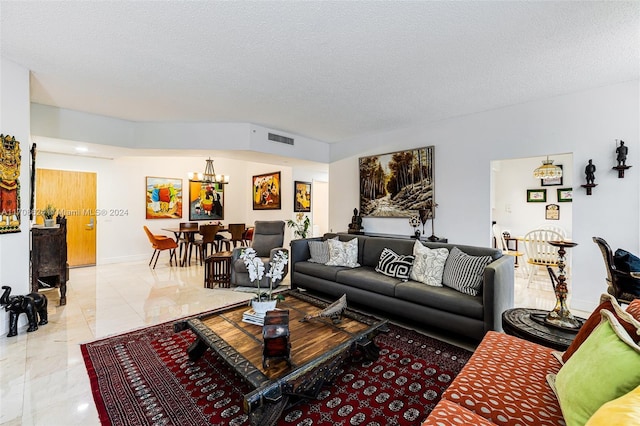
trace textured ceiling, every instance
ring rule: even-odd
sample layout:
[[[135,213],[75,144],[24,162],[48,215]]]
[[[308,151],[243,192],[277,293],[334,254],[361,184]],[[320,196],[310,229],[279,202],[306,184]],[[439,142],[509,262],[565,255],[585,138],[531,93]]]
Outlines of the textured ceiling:
[[[32,70],[32,102],[136,121],[223,122],[248,122],[332,142],[639,78],[640,2],[464,2],[385,2],[215,2],[177,1],[149,2],[1,1],[1,55]]]

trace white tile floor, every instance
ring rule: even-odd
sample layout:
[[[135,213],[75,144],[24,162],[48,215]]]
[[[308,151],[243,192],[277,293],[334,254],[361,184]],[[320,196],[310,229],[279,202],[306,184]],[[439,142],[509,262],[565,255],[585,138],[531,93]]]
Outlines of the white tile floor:
[[[75,269],[71,269],[66,306],[60,308],[57,289],[44,292],[49,299],[49,323],[36,332],[26,333],[26,326],[20,327],[18,336],[10,338],[0,335],[0,425],[95,425],[99,424],[79,344],[133,329],[168,321],[251,298],[251,294],[224,289],[203,289],[203,267],[193,266],[183,268],[169,267],[163,256],[154,271],[144,261]],[[515,297],[517,306],[552,309],[555,299],[547,278],[541,274],[538,281],[527,290],[526,279],[517,278]]]

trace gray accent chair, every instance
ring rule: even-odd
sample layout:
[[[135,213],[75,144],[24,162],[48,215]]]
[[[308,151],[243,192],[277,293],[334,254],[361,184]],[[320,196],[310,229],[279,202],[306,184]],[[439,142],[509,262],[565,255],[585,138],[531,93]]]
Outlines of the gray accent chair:
[[[268,288],[269,284],[266,274],[269,270],[269,263],[280,249],[288,255],[289,251],[283,247],[284,239],[285,221],[256,221],[253,237],[250,247],[254,249],[265,266],[265,275],[259,284],[261,288]],[[245,247],[238,247],[233,250],[231,264],[231,284],[235,286],[258,287],[258,281],[251,282],[249,274],[243,260],[240,256]],[[283,278],[288,274],[289,264],[284,269],[283,274]],[[281,280],[274,283],[274,288],[280,285]]]

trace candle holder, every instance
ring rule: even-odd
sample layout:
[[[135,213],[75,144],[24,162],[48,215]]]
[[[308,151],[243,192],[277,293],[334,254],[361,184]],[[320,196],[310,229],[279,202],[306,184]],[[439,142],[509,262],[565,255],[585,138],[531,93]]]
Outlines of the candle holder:
[[[565,329],[576,330],[581,327],[582,323],[571,314],[566,302],[568,294],[568,290],[565,273],[566,249],[577,246],[577,243],[565,241],[549,241],[549,244],[559,248],[558,253],[558,275],[557,279],[550,266],[547,267],[551,280],[556,298],[556,304],[553,310],[549,312],[545,319],[545,323],[554,326]]]

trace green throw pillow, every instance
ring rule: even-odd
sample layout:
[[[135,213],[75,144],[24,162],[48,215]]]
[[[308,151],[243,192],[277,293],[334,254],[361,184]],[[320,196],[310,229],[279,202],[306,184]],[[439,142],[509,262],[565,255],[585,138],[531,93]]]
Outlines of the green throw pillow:
[[[609,311],[601,310],[602,321],[556,375],[548,374],[547,379],[558,399],[567,426],[584,425],[587,421],[602,405],[627,393],[640,385],[640,347],[634,343],[613,315]]]

